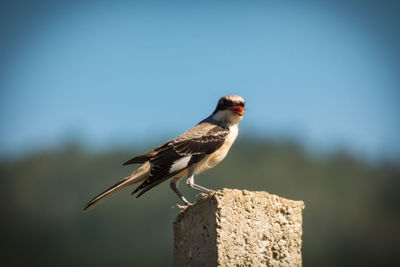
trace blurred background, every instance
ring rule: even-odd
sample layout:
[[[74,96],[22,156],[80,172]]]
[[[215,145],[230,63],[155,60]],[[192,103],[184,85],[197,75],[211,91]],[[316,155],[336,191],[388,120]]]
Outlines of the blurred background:
[[[220,96],[237,93],[246,99],[246,114],[240,125],[239,138],[224,162],[195,179],[200,184],[214,189],[229,188],[266,191],[286,198],[305,201],[302,250],[304,266],[399,265],[400,211],[400,75],[400,5],[397,1],[49,1],[0,1],[0,179],[2,216],[0,229],[2,238],[0,253],[5,266],[171,266],[173,261],[172,223],[179,210],[173,207],[179,200],[166,183],[137,199],[131,197],[128,189],[87,213],[81,211],[87,201],[132,171],[135,166],[121,166],[124,161],[168,140],[188,129],[211,113]],[[197,194],[182,184],[180,189],[194,202]]]

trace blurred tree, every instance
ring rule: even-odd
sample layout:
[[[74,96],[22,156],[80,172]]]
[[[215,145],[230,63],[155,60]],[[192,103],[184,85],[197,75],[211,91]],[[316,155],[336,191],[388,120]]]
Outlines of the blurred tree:
[[[70,144],[59,150],[39,152],[13,162],[1,163],[0,168],[2,194],[1,203],[3,214],[0,228],[2,239],[0,252],[4,266],[161,266],[172,265],[173,249],[172,222],[179,211],[173,207],[179,200],[166,183],[137,199],[132,198],[128,191],[119,194],[88,213],[83,213],[82,208],[89,199],[130,172],[133,167],[122,167],[121,162],[140,152],[113,151],[98,154],[87,151],[77,144]],[[302,147],[293,142],[282,142],[241,140],[219,166],[197,177],[196,181],[205,186],[216,189],[224,187],[254,190],[263,190],[291,199],[302,199],[306,205],[304,212],[303,259],[306,266],[400,265],[398,244],[399,236],[400,211],[398,207],[400,196],[397,191],[400,186],[400,166],[384,161],[378,164],[371,164],[343,151],[318,157],[305,151]],[[185,195],[194,201],[196,193],[182,184],[181,188]]]

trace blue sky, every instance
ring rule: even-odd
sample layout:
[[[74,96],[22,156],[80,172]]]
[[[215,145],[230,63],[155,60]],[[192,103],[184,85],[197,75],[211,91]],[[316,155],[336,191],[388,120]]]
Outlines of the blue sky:
[[[2,130],[0,136],[0,154],[23,154],[42,147],[53,147],[71,138],[77,138],[93,147],[105,148],[143,144],[154,145],[173,137],[189,128],[213,111],[219,96],[232,93],[242,95],[248,101],[245,117],[241,124],[241,134],[250,137],[294,138],[313,148],[324,149],[343,147],[357,153],[373,157],[400,157],[400,23],[398,19],[399,5],[394,1],[323,1],[236,1],[169,1],[165,2],[107,1],[55,2],[39,1],[35,4],[23,1],[19,4],[4,2],[1,15],[0,94],[0,121]]]

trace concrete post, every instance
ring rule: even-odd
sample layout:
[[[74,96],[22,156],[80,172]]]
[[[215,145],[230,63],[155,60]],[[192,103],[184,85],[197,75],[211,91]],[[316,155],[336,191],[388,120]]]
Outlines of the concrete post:
[[[263,192],[257,192],[223,189],[212,195],[205,196],[196,203],[182,211],[176,218],[174,224],[174,263],[175,267],[184,266],[302,266],[301,252],[302,218],[303,202],[289,200]]]

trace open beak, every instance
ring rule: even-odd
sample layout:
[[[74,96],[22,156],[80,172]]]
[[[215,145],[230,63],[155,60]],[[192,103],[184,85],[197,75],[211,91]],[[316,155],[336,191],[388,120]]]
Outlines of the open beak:
[[[236,114],[240,116],[243,116],[244,114],[244,107],[240,106],[234,106],[229,108],[227,108]]]

